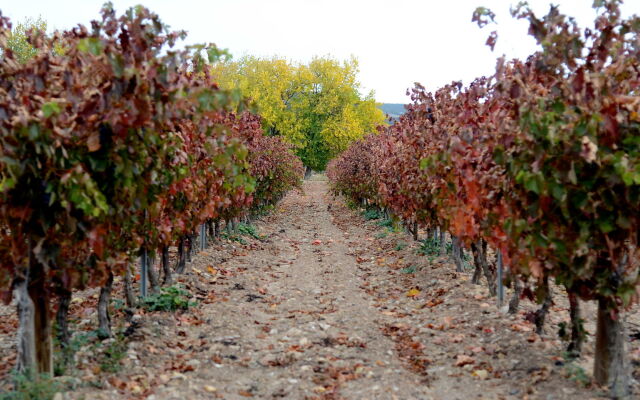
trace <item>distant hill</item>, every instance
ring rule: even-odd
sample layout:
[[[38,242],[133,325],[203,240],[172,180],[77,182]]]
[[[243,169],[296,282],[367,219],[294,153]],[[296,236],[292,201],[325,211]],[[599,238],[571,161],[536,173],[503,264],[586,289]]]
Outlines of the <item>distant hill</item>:
[[[379,107],[384,113],[389,115],[392,120],[398,119],[401,115],[405,113],[405,111],[404,104],[394,103],[384,103],[380,105],[379,106]]]

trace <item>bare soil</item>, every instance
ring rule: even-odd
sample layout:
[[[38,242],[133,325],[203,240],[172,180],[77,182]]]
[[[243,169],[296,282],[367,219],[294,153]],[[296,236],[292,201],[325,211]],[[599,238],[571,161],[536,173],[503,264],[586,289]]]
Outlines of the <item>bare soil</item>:
[[[137,311],[132,324],[125,324],[121,311],[115,318],[121,330],[127,329],[125,355],[112,372],[105,372],[95,357],[96,346],[82,345],[75,357],[76,366],[63,381],[74,388],[58,399],[241,399],[245,398],[336,399],[605,399],[605,391],[590,384],[593,357],[594,305],[583,302],[589,336],[581,360],[569,363],[562,358],[564,345],[557,336],[559,322],[568,321],[567,301],[557,287],[544,335],[536,335],[526,315],[538,306],[524,299],[518,315],[509,315],[497,308],[486,287],[471,284],[471,273],[457,273],[449,257],[427,257],[416,252],[420,245],[403,232],[392,232],[364,219],[328,193],[327,183],[318,179],[305,182],[304,193],[290,193],[271,215],[256,223],[261,240],[246,237],[246,244],[222,240],[199,253],[179,279],[199,304],[187,311],[174,313]],[[96,290],[83,292],[74,303],[72,325],[76,332],[87,332],[95,326],[95,316],[90,310],[96,295]],[[11,366],[14,325],[12,309],[0,308],[0,360]],[[640,341],[630,336],[628,352],[633,362],[635,379],[640,378]],[[638,333],[638,310],[626,314],[630,335]]]

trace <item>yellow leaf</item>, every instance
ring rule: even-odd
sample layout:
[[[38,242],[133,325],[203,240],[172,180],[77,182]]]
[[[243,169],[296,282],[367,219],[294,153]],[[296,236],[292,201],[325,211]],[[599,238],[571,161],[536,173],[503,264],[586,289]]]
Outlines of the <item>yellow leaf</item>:
[[[421,294],[421,292],[419,289],[415,288],[414,288],[410,290],[406,293],[407,298],[408,297],[415,297]]]
[[[481,369],[480,369],[472,372],[472,375],[478,378],[483,380],[487,379],[489,374],[487,370]]]
[[[207,270],[211,275],[215,275],[218,272],[217,269],[212,266],[208,266],[207,269]]]

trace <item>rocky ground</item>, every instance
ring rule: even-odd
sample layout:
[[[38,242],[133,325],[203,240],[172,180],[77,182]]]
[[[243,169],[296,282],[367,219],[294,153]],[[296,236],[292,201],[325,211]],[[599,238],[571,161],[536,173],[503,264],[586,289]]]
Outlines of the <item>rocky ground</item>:
[[[72,312],[77,348],[74,366],[61,381],[73,390],[58,394],[57,399],[240,399],[244,398],[339,399],[601,399],[606,392],[590,384],[594,336],[589,336],[583,357],[575,363],[562,359],[564,344],[557,338],[558,324],[568,320],[566,299],[557,292],[544,335],[536,335],[526,315],[538,306],[524,299],[519,313],[511,316],[498,309],[484,286],[472,285],[470,273],[457,273],[447,257],[417,255],[419,244],[406,235],[364,220],[357,212],[346,208],[343,201],[328,194],[326,181],[312,180],[305,183],[304,193],[290,193],[272,214],[256,223],[260,239],[245,237],[245,244],[224,240],[199,253],[180,280],[198,305],[185,312],[137,312],[126,325],[121,311],[116,312],[118,338],[100,343],[90,337],[96,320],[91,308],[97,292],[88,290],[76,298]],[[4,308],[0,310],[0,359],[6,367],[12,365],[12,342],[15,325],[12,309]],[[636,379],[640,378],[640,341],[630,336],[629,350]],[[631,335],[638,329],[637,311],[626,315]],[[594,316],[593,305],[585,304],[585,316]],[[592,321],[588,321],[587,331],[594,333]],[[118,361],[108,363],[112,353]]]

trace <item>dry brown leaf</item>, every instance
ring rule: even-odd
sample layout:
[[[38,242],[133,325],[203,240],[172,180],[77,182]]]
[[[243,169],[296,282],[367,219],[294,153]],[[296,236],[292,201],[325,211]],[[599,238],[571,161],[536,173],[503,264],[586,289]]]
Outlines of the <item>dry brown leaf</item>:
[[[456,360],[455,365],[457,367],[461,367],[466,365],[475,363],[475,359],[471,357],[464,354],[461,354],[456,356]]]

